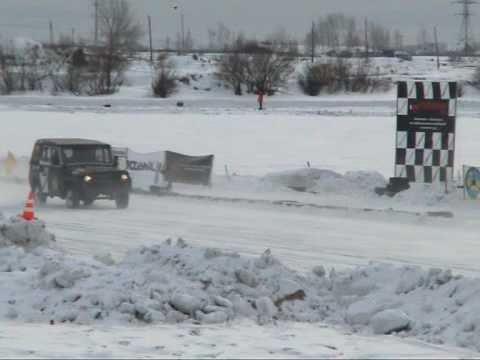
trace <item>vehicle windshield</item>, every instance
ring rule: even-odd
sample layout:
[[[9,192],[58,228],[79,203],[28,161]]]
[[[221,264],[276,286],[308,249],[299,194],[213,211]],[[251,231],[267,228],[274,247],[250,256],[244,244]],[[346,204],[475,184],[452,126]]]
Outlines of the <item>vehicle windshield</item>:
[[[62,148],[62,152],[65,163],[70,164],[112,164],[112,159],[110,149],[106,147],[90,146],[80,146],[78,147],[66,147]]]

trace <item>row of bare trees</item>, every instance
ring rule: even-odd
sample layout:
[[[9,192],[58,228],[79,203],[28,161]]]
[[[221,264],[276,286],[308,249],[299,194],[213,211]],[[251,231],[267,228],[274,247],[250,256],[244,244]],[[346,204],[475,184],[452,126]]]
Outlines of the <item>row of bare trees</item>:
[[[298,84],[304,93],[311,96],[316,96],[322,93],[335,93],[340,91],[355,92],[363,93],[388,90],[391,86],[391,80],[382,78],[379,73],[375,73],[370,62],[365,60],[357,60],[357,64],[348,63],[341,59],[337,59],[336,61],[332,61],[307,65],[300,74],[298,80]]]
[[[40,46],[33,46],[19,55],[13,46],[0,48],[0,93],[10,93],[14,91],[42,90],[47,82],[53,92],[66,91],[76,94],[85,94],[94,95],[114,93],[124,82],[124,74],[130,63],[142,35],[141,26],[136,20],[128,1],[124,0],[104,0],[99,2],[98,10],[99,42],[94,47],[72,49],[71,47],[59,47],[51,49],[44,49]],[[284,85],[294,70],[295,61],[298,54],[298,43],[282,29],[277,30],[264,42],[246,39],[241,33],[234,38],[225,25],[219,25],[217,31],[210,31],[212,46],[214,41],[229,52],[219,58],[218,65],[218,77],[233,88],[235,94],[263,92],[271,95]],[[355,46],[361,43],[356,26],[355,19],[339,14],[333,14],[319,20],[316,29],[317,42],[333,48],[342,45]],[[168,97],[176,90],[177,82],[173,63],[163,56],[159,58],[156,64],[156,76],[151,86],[155,96]],[[323,65],[309,68],[300,84],[307,84],[305,92],[311,95],[309,81],[325,73],[324,78],[340,77],[344,83],[352,77],[350,69],[346,67]],[[389,35],[382,27],[371,24],[370,28],[372,44],[380,47],[388,45]],[[368,75],[363,66],[361,73],[357,70],[357,80]]]
[[[392,48],[401,49],[403,46],[403,34],[398,30],[391,31],[382,25],[372,21],[366,21],[359,26],[356,18],[340,13],[333,13],[320,18],[313,24],[314,31],[309,30],[307,34],[304,43],[309,54],[312,46],[322,46],[331,49],[335,49],[342,47],[349,49],[362,46],[367,47],[373,50],[384,50]]]
[[[128,66],[142,35],[141,25],[136,21],[129,3],[125,0],[104,0],[99,2],[98,10],[99,42],[97,46],[89,47],[87,53],[60,48],[44,50],[39,46],[33,46],[20,55],[14,46],[4,46],[0,48],[0,92],[5,93],[10,93],[14,91],[41,90],[47,81],[50,85],[53,91],[69,90],[74,93],[84,93],[92,95],[103,94],[110,94],[118,90],[124,80],[124,73]]]

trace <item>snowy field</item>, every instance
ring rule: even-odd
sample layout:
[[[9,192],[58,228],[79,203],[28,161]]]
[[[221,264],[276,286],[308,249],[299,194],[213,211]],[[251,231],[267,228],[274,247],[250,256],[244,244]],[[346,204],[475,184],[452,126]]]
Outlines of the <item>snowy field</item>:
[[[130,208],[120,212],[107,202],[98,202],[91,209],[66,210],[63,201],[53,200],[36,212],[56,238],[35,248],[7,240],[4,229],[0,236],[0,357],[259,357],[366,358],[405,357],[424,358],[477,357],[480,349],[477,295],[480,277],[477,204],[463,201],[461,191],[415,187],[393,199],[377,197],[372,190],[392,176],[395,132],[394,94],[344,95],[308,98],[294,92],[267,99],[267,111],[257,113],[253,95],[234,100],[225,92],[184,90],[173,99],[161,101],[145,97],[146,87],[134,84],[113,97],[97,98],[53,97],[40,94],[0,97],[0,157],[8,151],[27,157],[37,137],[82,137],[99,139],[140,152],[170,150],[195,155],[216,154],[212,188],[174,185],[176,196],[154,197],[133,194]],[[464,164],[477,165],[480,104],[471,92],[459,105],[456,171]],[[5,214],[3,229],[10,224],[8,218],[21,212],[28,190],[25,184],[0,181],[0,213]],[[299,289],[307,296],[278,306],[272,303]],[[285,186],[293,181],[308,185],[309,192],[298,193]],[[119,300],[119,291],[133,285],[130,299]],[[416,64],[418,73],[429,74],[430,61]],[[166,259],[177,259],[192,271],[185,272]],[[448,75],[465,74],[464,70],[451,68]],[[224,174],[225,164],[234,176],[228,181]],[[214,284],[205,291],[198,287],[205,281]],[[174,105],[180,98],[187,105],[180,109]],[[101,301],[91,301],[101,288]],[[152,294],[153,284],[158,289],[158,300]],[[192,297],[205,301],[200,304],[190,301]],[[234,287],[240,299],[230,296]],[[284,282],[271,274],[281,274]],[[173,245],[163,244],[170,237]],[[191,274],[206,275],[200,279]]]

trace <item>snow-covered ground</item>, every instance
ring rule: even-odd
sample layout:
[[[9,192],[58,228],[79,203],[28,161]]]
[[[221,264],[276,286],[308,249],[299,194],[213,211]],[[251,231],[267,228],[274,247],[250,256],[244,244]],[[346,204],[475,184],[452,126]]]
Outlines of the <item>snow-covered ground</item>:
[[[6,331],[0,331],[1,356],[10,357],[173,357],[270,357],[338,357],[342,358],[399,357],[475,357],[475,352],[452,347],[454,345],[477,350],[477,321],[468,315],[475,312],[478,304],[475,298],[479,285],[478,281],[453,276],[449,271],[431,270],[427,272],[415,267],[394,267],[386,265],[373,265],[349,272],[325,271],[324,266],[317,266],[308,274],[286,268],[268,249],[260,256],[248,257],[214,248],[192,247],[182,239],[131,250],[124,259],[118,262],[106,255],[88,256],[73,255],[66,253],[41,221],[29,222],[14,218],[2,220],[0,238],[0,276],[3,290],[0,296],[1,310]],[[403,339],[386,338],[377,340],[372,334],[387,334],[398,332]],[[415,338],[433,343],[428,345]]]
[[[185,88],[171,100],[149,99],[144,66],[132,70],[131,86],[110,97],[88,98],[35,94],[0,97],[0,158],[8,151],[27,158],[35,139],[43,137],[83,137],[99,139],[140,152],[170,150],[192,154],[215,154],[213,186],[208,188],[174,184],[174,195],[160,198],[133,194],[130,208],[120,212],[107,202],[98,202],[89,209],[67,211],[62,201],[53,200],[36,212],[56,238],[54,247],[23,251],[6,242],[0,250],[0,317],[0,357],[143,357],[388,357],[475,357],[479,348],[476,293],[480,276],[477,203],[464,201],[460,190],[417,186],[393,199],[377,197],[372,190],[392,175],[394,148],[394,94],[342,95],[308,98],[293,90],[267,100],[267,111],[255,112],[255,97],[232,98],[225,89],[202,91]],[[163,268],[169,254],[191,265],[193,274],[222,273],[203,307],[179,325],[161,321],[169,313],[162,307],[151,325],[136,319],[139,302],[151,310],[150,285],[165,286],[165,301],[170,303],[175,292],[166,284],[170,281],[195,297],[199,282],[186,273],[164,277],[163,273],[179,274],[177,268]],[[258,283],[258,275],[267,281],[259,291],[243,293],[244,301],[259,301],[256,311],[276,311],[269,302],[278,300],[277,285],[262,275],[267,269],[248,270],[268,248],[274,254],[274,271],[302,286],[307,301],[295,300],[286,312],[259,321],[259,317],[219,309],[214,296],[229,297],[224,287]],[[477,164],[480,104],[471,92],[459,105],[456,166]],[[90,296],[119,293],[118,277],[136,288],[127,295],[141,297],[123,307],[95,304],[110,315],[106,319],[91,319]],[[26,183],[0,182],[0,211],[7,217],[20,213],[28,191]],[[409,73],[434,74],[431,61],[418,59],[404,71]],[[443,77],[465,76],[472,70],[447,66]],[[399,336],[377,336],[393,324],[403,329]],[[316,299],[329,306],[329,311],[314,311]],[[226,320],[223,324],[205,325],[209,316]],[[306,186],[307,192],[300,193],[291,189],[292,184]],[[61,319],[76,314],[74,324],[62,324]],[[176,239],[182,237],[191,247],[174,246]],[[322,265],[327,273],[312,280],[312,268],[320,275]],[[314,323],[297,322],[305,312]],[[184,109],[174,106],[179,99],[186,101]],[[200,65],[191,72],[210,73]],[[168,238],[174,239],[172,246],[160,245]],[[229,181],[224,174],[225,164],[232,176]],[[220,254],[239,253],[232,260]],[[185,72],[197,65],[188,60]],[[239,268],[247,268],[246,272],[232,273]],[[83,300],[71,302],[81,293]],[[25,337],[38,339],[27,344]],[[53,259],[56,265],[44,266]]]

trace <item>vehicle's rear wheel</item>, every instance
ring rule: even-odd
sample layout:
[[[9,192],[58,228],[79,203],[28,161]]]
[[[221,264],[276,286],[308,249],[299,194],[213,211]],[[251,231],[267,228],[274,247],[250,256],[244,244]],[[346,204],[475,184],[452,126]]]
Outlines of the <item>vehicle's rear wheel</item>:
[[[67,193],[66,200],[66,204],[67,208],[74,209],[79,207],[80,203],[79,195],[77,191],[73,190],[69,190]]]
[[[128,208],[129,204],[129,192],[118,192],[115,197],[116,207],[119,209],[124,209]]]
[[[47,195],[41,192],[41,188],[38,185],[34,187],[33,191],[35,199],[35,204],[39,206],[42,206],[46,204],[47,200]]]
[[[95,202],[95,198],[91,198],[93,199],[85,199],[83,202],[85,206],[90,206]]]

